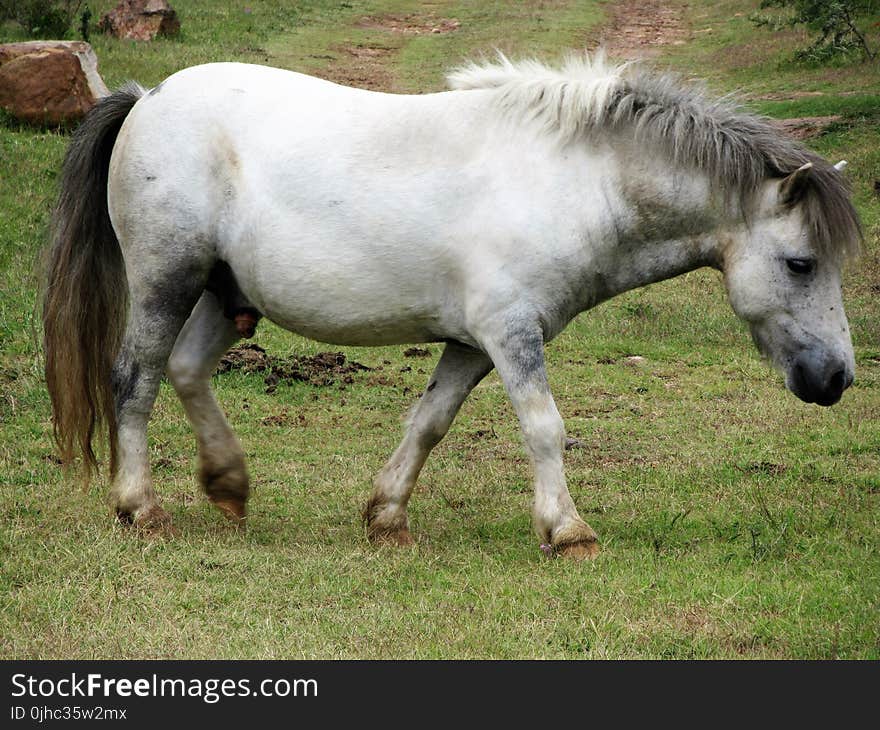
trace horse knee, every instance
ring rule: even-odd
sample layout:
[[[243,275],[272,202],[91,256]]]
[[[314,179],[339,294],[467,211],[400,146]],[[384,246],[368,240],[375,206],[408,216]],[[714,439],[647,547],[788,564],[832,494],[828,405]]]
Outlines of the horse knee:
[[[522,421],[521,426],[525,442],[530,451],[537,457],[559,454],[564,448],[565,442],[565,428],[561,417],[556,414],[542,414]]]

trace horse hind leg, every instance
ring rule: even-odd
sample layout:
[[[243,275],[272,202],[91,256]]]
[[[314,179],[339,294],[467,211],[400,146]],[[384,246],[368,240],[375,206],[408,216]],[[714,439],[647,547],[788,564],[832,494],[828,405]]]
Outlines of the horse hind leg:
[[[111,497],[120,520],[150,531],[167,532],[170,528],[170,517],[160,504],[152,483],[147,440],[147,427],[165,368],[176,339],[203,287],[207,272],[197,266],[177,266],[175,275],[166,270],[162,276],[157,271],[145,276],[143,271],[129,270],[130,307],[124,337],[112,371],[112,385],[116,407],[115,458],[113,468],[114,477]]]
[[[407,505],[419,474],[431,450],[445,435],[462,404],[470,392],[493,368],[491,360],[483,353],[456,343],[448,343],[425,392],[411,414],[404,439],[375,479],[373,493],[363,512],[363,519],[367,527],[368,536],[373,542],[406,545],[413,542],[408,528]]]
[[[180,333],[168,363],[167,374],[180,398],[197,438],[200,464],[199,472],[201,484],[209,499],[225,514],[236,523],[240,523],[246,515],[246,504],[249,494],[249,479],[242,449],[217,402],[210,385],[211,376],[220,358],[242,334],[234,317],[230,318],[225,295],[217,296],[209,289],[202,296]]]

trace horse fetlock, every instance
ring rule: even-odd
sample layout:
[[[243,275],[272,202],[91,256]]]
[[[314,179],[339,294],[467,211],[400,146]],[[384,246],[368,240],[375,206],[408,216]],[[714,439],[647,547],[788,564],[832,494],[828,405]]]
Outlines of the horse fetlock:
[[[200,462],[199,478],[205,493],[214,501],[222,499],[231,499],[244,501],[248,499],[250,490],[249,483],[249,476],[242,456],[220,462],[212,458],[208,458],[203,455]]]
[[[237,454],[230,461],[221,462],[202,456],[200,467],[200,481],[205,492],[209,499],[229,520],[240,525],[246,516],[246,506],[250,491],[248,475],[243,456]]]
[[[541,540],[546,543],[552,543],[557,541],[559,535],[582,532],[586,524],[580,517],[574,504],[564,485],[564,477],[559,477],[563,485],[562,489],[556,488],[551,489],[543,488],[540,483],[536,484],[535,498],[532,507],[532,519],[534,530]]]

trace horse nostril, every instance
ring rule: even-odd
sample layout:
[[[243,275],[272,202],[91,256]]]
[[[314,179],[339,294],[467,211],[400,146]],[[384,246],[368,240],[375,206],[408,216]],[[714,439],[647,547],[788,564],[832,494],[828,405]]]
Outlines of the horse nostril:
[[[842,369],[834,373],[830,378],[828,382],[828,391],[835,393],[842,393],[848,386],[846,371]]]
[[[815,403],[822,406],[831,406],[839,401],[847,387],[851,385],[853,378],[843,359],[832,358],[817,350],[804,350],[793,362],[787,378],[787,384],[790,390],[802,400],[808,403]]]

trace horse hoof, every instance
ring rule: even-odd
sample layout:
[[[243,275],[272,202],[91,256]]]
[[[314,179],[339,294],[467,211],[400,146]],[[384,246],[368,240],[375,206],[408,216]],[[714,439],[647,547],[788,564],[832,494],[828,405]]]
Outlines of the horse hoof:
[[[129,513],[117,510],[117,518],[124,524],[130,525],[140,536],[151,538],[173,538],[178,534],[172,523],[171,515],[162,508],[157,505],[138,511],[133,515]]]
[[[593,539],[591,540],[585,540],[554,546],[556,554],[569,559],[580,561],[596,558],[600,552],[599,540]]]
[[[371,530],[369,536],[372,543],[376,545],[387,545],[397,547],[413,546],[414,541],[408,529],[404,527],[402,528],[395,528],[380,530]]]
[[[221,511],[225,517],[237,527],[241,527],[245,525],[246,511],[246,501],[228,497],[222,498],[210,498],[213,505]]]
[[[414,541],[409,531],[405,512],[389,511],[388,505],[374,495],[363,508],[361,515],[362,522],[366,528],[368,539],[375,545],[409,546],[413,545]]]

